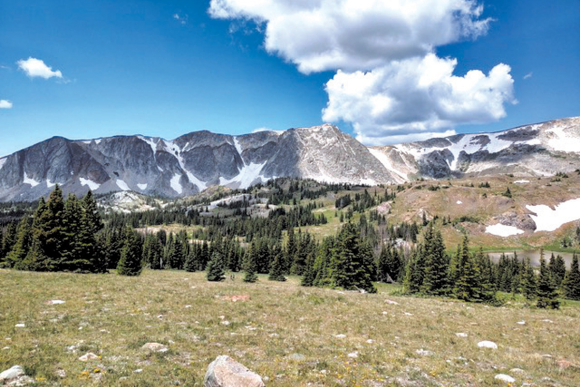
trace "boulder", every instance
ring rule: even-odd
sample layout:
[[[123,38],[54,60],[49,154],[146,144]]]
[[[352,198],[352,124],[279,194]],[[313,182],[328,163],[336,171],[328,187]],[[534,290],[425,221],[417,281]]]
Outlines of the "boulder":
[[[90,352],[78,358],[79,362],[80,361],[86,362],[91,360],[95,360],[99,359],[99,356],[93,353],[90,353]]]
[[[494,379],[510,384],[515,383],[516,379],[508,375],[504,374],[499,374],[495,376]]]
[[[144,344],[141,348],[141,349],[145,351],[162,353],[168,351],[168,347],[162,344],[153,342],[152,342]]]
[[[222,355],[217,357],[208,367],[206,374],[205,374],[203,387],[265,387],[264,383],[259,375],[251,371],[246,367],[226,355]]]
[[[16,365],[7,370],[3,371],[0,375],[0,384],[3,384],[13,380],[21,377],[25,375],[24,371],[21,366]]]

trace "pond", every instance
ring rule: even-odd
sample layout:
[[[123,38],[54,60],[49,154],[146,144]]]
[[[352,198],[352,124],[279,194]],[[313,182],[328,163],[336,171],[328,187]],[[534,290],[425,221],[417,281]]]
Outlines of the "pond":
[[[540,250],[515,250],[519,259],[521,260],[526,258],[530,258],[532,266],[540,266]],[[554,252],[550,251],[544,251],[544,256],[547,263],[548,263],[552,253],[556,256],[561,255],[565,262],[568,269],[569,269],[572,261],[573,254],[571,253]],[[513,257],[513,252],[509,252],[487,252],[493,262],[499,262],[502,253],[504,254],[509,258]]]

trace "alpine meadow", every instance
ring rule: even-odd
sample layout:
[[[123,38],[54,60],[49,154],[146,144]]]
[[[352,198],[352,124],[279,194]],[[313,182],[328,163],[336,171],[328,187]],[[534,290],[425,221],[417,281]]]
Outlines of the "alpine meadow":
[[[0,382],[0,386],[166,386],[231,387],[531,386],[580,387],[580,131],[579,103],[580,7],[573,2],[474,0],[247,0],[83,2],[32,0],[0,4]]]

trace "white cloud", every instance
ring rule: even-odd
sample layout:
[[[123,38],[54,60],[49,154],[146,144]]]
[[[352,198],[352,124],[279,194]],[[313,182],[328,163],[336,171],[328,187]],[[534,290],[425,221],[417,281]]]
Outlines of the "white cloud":
[[[487,33],[491,19],[482,17],[483,7],[473,0],[211,0],[209,14],[215,18],[254,22],[265,31],[265,49],[295,64],[301,73],[308,73],[332,70],[338,71],[325,87],[329,98],[327,106],[322,112],[323,120],[332,122],[343,121],[352,124],[359,139],[368,144],[379,144],[426,139],[433,136],[453,134],[456,125],[471,123],[484,123],[501,119],[506,116],[505,103],[516,103],[510,66],[498,64],[486,75],[478,70],[472,70],[461,76],[453,75],[458,61],[451,58],[436,57],[436,47],[467,39],[474,39]]]
[[[395,61],[390,64],[368,72],[347,73],[340,71],[325,85],[329,98],[327,106],[323,111],[323,120],[332,122],[341,120],[352,123],[356,133],[365,143],[376,144],[385,142],[387,136],[408,136],[415,133],[417,138],[424,138],[424,133],[445,132],[459,124],[491,122],[502,118],[506,115],[504,107],[505,102],[516,103],[513,94],[513,80],[510,74],[510,67],[504,64],[500,64],[493,68],[487,76],[479,70],[471,70],[462,77],[452,75],[457,63],[455,59],[442,59],[433,54],[429,54],[423,58],[414,58],[401,61]]]
[[[483,8],[471,0],[251,0],[211,0],[209,12],[212,17],[227,19],[248,19],[265,25],[265,46],[269,53],[275,53],[296,64],[302,73],[341,69],[349,71],[358,70],[368,70],[387,64],[391,61],[426,54],[435,47],[457,41],[464,38],[476,37],[487,32],[489,19],[480,19]]]
[[[13,103],[7,100],[0,100],[0,109],[11,109],[13,107]]]
[[[43,60],[38,59],[30,57],[26,60],[19,60],[17,63],[18,67],[25,72],[27,76],[31,78],[38,77],[48,79],[53,77],[62,78],[62,73],[58,70],[53,71],[52,68],[46,65]]]
[[[524,75],[523,79],[526,80],[532,78],[533,74],[533,72],[531,72],[527,73],[526,75]]]
[[[179,22],[179,23],[183,25],[187,24],[188,19],[188,15],[186,14],[183,16],[177,13],[176,12],[173,16],[173,18]]]

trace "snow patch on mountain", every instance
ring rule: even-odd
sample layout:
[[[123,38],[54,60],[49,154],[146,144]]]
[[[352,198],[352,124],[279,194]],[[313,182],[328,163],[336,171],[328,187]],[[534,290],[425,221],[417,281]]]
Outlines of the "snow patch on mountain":
[[[32,186],[30,187],[35,187],[41,183],[33,179],[28,177],[26,173],[24,171],[23,184],[28,184]]]
[[[570,135],[563,129],[567,128],[563,126],[556,126],[548,130],[556,136],[548,141],[549,146],[558,151],[580,153],[580,138],[576,136]]]
[[[502,237],[507,237],[522,234],[524,233],[524,231],[519,229],[516,227],[512,226],[508,226],[501,224],[495,224],[497,225],[487,226],[485,232],[494,235]]]
[[[129,191],[130,189],[126,182],[122,180],[118,179],[116,181],[116,185],[124,191]]]
[[[157,149],[157,144],[153,138],[147,137],[139,136],[137,137],[146,143],[151,147],[154,156],[155,156]]]
[[[166,150],[174,156],[177,160],[181,168],[188,178],[190,182],[198,187],[199,191],[204,191],[207,187],[207,183],[200,180],[188,170],[186,169],[185,165],[185,161],[181,155],[181,151],[178,145],[171,141],[163,140]],[[178,183],[181,190],[177,190],[173,185],[171,185],[172,189],[181,194],[183,192],[182,189],[181,184]],[[174,175],[171,181],[174,181],[175,177]]]
[[[237,137],[234,137],[233,140],[235,149],[236,149],[245,167],[246,164],[243,158],[242,153],[242,148],[239,142]]]
[[[546,205],[526,206],[527,209],[536,215],[529,215],[536,224],[536,228],[535,232],[542,231],[554,231],[566,223],[578,220],[580,219],[580,198],[578,199],[573,199],[562,203],[558,205],[553,209]]]
[[[149,184],[137,184],[138,188],[144,191],[145,190],[147,189],[148,185]]]
[[[81,177],[79,180],[82,186],[88,185],[91,190],[93,191],[97,190],[100,186],[101,185],[89,179],[85,179]]]
[[[529,180],[518,180],[513,182],[516,184],[526,184],[530,182]]]
[[[7,161],[7,157],[3,157],[5,158],[0,158],[0,169],[2,169],[2,168],[6,162]]]
[[[180,183],[181,175],[177,174],[175,174],[172,178],[170,182],[170,184],[171,188],[179,194],[180,194],[183,192],[183,188]]]
[[[220,185],[229,186],[237,183],[239,188],[243,189],[247,188],[257,181],[264,182],[268,180],[261,175],[261,171],[267,162],[261,164],[251,163],[248,165],[244,165],[237,176],[229,180],[222,177],[220,177]]]
[[[387,170],[394,173],[398,176],[402,178],[404,182],[408,180],[408,176],[404,173],[400,171],[397,170],[392,164],[389,158],[383,153],[377,149],[372,148],[368,148],[371,154],[379,160]]]
[[[51,188],[55,186],[56,184],[51,182],[50,179],[47,179],[46,182],[48,188]]]

